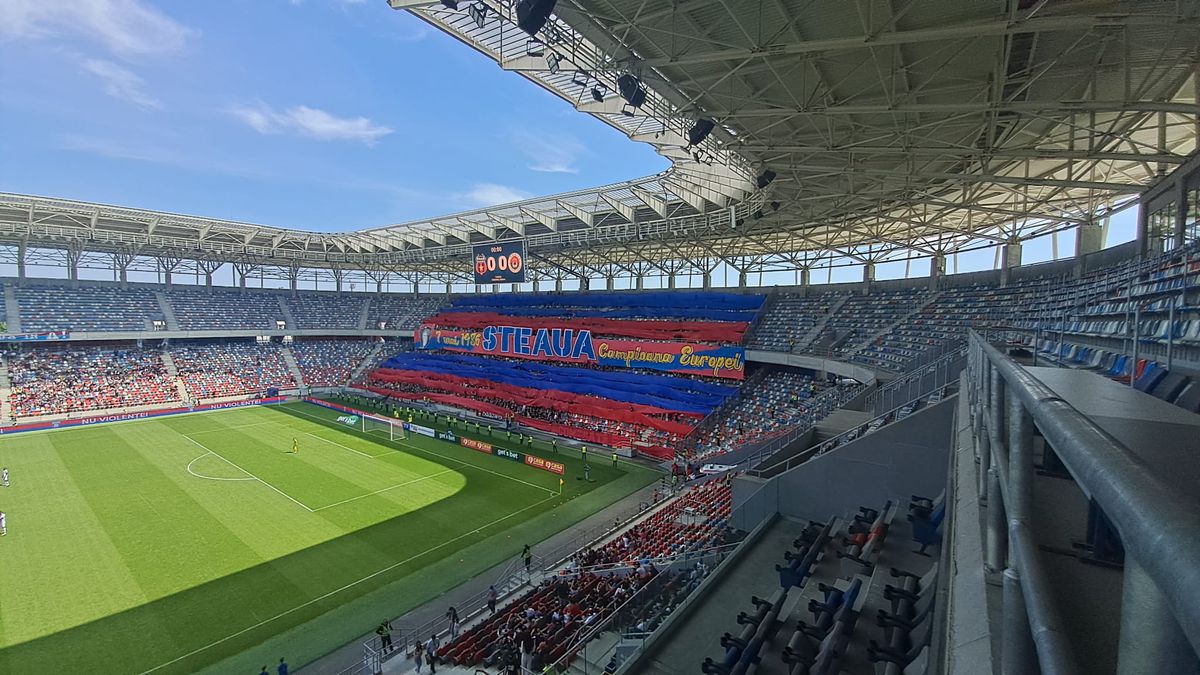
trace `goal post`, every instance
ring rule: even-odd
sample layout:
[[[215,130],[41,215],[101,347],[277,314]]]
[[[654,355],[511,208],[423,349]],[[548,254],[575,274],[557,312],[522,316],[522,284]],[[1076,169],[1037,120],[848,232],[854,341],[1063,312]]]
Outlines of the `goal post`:
[[[401,420],[366,414],[363,414],[361,418],[363,432],[386,437],[391,441],[402,440],[407,437]]]

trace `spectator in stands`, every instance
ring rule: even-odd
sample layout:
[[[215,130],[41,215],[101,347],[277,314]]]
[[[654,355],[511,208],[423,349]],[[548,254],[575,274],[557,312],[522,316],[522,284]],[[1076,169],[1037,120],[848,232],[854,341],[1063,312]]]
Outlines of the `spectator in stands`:
[[[440,642],[436,635],[431,635],[430,639],[425,643],[426,661],[430,668],[430,673],[436,673],[437,652],[440,647]]]
[[[450,632],[452,640],[457,638],[459,622],[459,617],[455,607],[451,605],[445,614],[450,624]]]
[[[277,669],[277,675],[288,675],[289,671],[289,667],[287,663],[283,657],[281,657],[278,664]]]
[[[487,605],[491,614],[495,614],[497,599],[497,593],[494,586],[489,586],[487,597]]]
[[[382,653],[386,654],[393,650],[392,643],[391,632],[392,628],[389,620],[385,619],[377,628],[375,632],[381,639],[381,649]]]

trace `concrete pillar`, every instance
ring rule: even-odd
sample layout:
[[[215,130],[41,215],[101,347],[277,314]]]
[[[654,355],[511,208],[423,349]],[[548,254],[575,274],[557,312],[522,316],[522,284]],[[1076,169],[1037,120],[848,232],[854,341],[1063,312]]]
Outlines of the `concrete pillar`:
[[[119,269],[119,280],[122,286],[125,286],[127,283],[127,267],[123,267]],[[211,286],[211,283],[208,284]]]
[[[868,284],[875,280],[875,263],[871,262],[866,262],[863,266],[863,283]]]
[[[590,278],[587,276],[579,276],[579,291],[590,291]]]
[[[611,276],[606,276],[606,290],[611,291],[615,290],[615,277]]]
[[[1018,241],[1013,241],[1003,245],[1001,263],[1003,268],[1007,269],[1021,266],[1022,252],[1022,243]]]
[[[748,273],[744,270],[740,270],[738,278],[738,287],[743,289],[747,287],[748,277]]]
[[[799,283],[801,287],[806,288],[810,285],[810,277],[811,269],[806,267],[799,269]]]
[[[1102,221],[1091,221],[1080,223],[1077,234],[1075,256],[1079,258],[1098,251],[1103,248],[1103,225]]]
[[[555,278],[555,283],[554,288],[555,292],[561,293],[563,289],[562,286],[562,278]]]
[[[636,290],[644,290],[644,274],[638,273],[635,278]]]
[[[293,295],[297,292],[298,288],[298,276],[293,274],[294,275],[289,275],[289,287]]]
[[[26,278],[26,244],[23,242],[19,242],[17,249],[17,265],[18,279],[22,281]]]
[[[704,272],[702,279],[702,287],[705,289],[710,289],[712,286],[712,274],[711,270],[709,270]]]
[[[448,281],[444,285],[444,294],[448,296],[452,294],[452,283]]]
[[[668,289],[672,290],[676,288],[676,283],[675,274],[672,272],[668,272],[668,278],[667,276],[668,284]]]
[[[482,285],[480,284],[475,284],[475,291],[473,291],[477,294],[481,294],[483,292],[482,289]]]

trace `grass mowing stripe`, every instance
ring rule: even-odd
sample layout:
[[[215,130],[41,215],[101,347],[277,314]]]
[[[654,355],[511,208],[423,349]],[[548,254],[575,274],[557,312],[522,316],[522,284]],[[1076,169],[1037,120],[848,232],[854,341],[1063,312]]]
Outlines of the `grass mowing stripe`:
[[[392,443],[447,460],[455,462],[461,465],[477,469],[513,481],[527,485],[531,487],[557,495],[558,493],[548,488],[532,483],[461,460],[457,458],[431,451],[402,441],[389,439],[388,442]],[[289,407],[288,409],[299,414],[318,420],[323,420],[323,418],[305,412],[294,407]]]
[[[271,489],[300,506],[311,513],[314,510],[286,493],[255,475],[196,440],[187,435],[183,435],[183,437],[242,471],[255,480]]]
[[[376,459],[381,455],[372,455],[333,441],[329,440],[308,432],[302,432],[303,434],[324,442],[342,448],[371,459]]]
[[[312,509],[314,512],[320,511],[368,497],[380,494],[397,488],[406,486],[432,478],[455,472],[451,469],[447,469],[437,473],[424,476],[395,485],[355,497],[346,499],[332,504]]]
[[[144,671],[141,675],[145,675],[154,672],[202,652],[301,609],[307,606],[326,599],[364,582],[374,578],[391,570],[461,539],[478,533],[501,522],[553,499],[556,495],[551,496],[500,518],[478,529],[464,533],[414,555],[407,559],[399,561],[358,580],[301,604],[275,616],[264,620],[176,658]]]

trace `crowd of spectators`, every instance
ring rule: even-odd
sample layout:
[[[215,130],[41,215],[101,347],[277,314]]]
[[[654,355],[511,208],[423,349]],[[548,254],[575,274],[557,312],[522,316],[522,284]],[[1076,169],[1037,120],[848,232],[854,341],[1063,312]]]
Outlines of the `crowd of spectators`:
[[[343,340],[309,340],[297,341],[291,345],[291,350],[303,377],[304,383],[310,387],[333,387],[346,385],[354,371],[370,354],[376,343],[370,340],[352,339]]]
[[[697,439],[691,454],[692,461],[698,461],[785,433],[799,427],[812,426],[862,391],[862,386],[856,383],[816,378],[798,371],[788,370],[775,370],[739,393],[740,398],[710,432]]]
[[[231,343],[223,344],[213,344],[177,347],[171,350],[172,357],[192,399],[201,399],[262,393],[272,386],[282,389],[297,387],[297,383],[288,368],[278,344]]]
[[[167,373],[159,351],[134,348],[71,347],[58,349],[40,348],[8,352],[6,360],[12,386],[11,401],[14,418],[49,415],[162,403],[180,400],[173,379]]]

